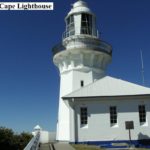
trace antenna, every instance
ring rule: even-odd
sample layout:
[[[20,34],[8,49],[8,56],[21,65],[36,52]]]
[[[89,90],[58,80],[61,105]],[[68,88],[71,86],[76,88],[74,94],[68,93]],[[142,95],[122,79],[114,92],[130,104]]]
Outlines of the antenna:
[[[142,50],[140,50],[141,58],[141,68],[142,66],[141,70],[142,68],[141,72],[143,85],[145,85],[144,70],[144,66],[143,59],[143,55]]]

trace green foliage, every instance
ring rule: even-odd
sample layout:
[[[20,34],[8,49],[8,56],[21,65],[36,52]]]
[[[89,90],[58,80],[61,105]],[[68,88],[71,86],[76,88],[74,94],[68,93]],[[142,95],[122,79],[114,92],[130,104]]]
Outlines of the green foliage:
[[[32,137],[33,136],[29,133],[24,132],[20,134],[15,134],[12,129],[9,129],[4,127],[0,127],[0,150],[22,150],[28,143],[31,139]]]

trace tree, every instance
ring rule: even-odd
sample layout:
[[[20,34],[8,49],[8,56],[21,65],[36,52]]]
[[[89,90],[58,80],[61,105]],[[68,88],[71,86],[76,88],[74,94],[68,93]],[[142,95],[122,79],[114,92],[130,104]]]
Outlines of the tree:
[[[12,141],[14,133],[13,132],[11,129],[8,129],[4,127],[0,127],[0,148],[5,149],[7,147],[8,150],[11,149],[13,144]]]
[[[30,133],[23,132],[20,134],[15,134],[12,129],[9,129],[4,127],[0,127],[0,149],[5,150],[21,150],[27,145],[30,140],[31,140],[32,136]]]

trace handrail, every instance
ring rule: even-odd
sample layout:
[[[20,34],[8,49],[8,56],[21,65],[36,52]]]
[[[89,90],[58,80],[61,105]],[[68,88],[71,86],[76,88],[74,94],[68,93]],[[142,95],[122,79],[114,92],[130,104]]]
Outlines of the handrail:
[[[62,44],[63,43],[60,43],[56,45],[52,48],[52,52],[54,56],[55,54],[66,49]]]
[[[25,150],[38,150],[39,146],[40,134],[40,132],[37,132],[36,136],[33,137],[24,149]]]
[[[85,28],[81,28],[82,32],[82,33],[77,34],[77,32],[75,35],[75,29],[69,30],[65,30],[67,31],[63,32],[62,36],[62,40],[65,40],[63,39],[67,38],[71,36],[78,35],[83,35],[81,34],[85,35],[89,35],[99,38],[99,33],[98,29],[96,33],[92,33],[92,30],[90,34],[89,29],[90,28],[83,27]]]
[[[107,53],[110,55],[112,55],[112,46],[108,44],[104,41],[100,40],[100,42],[98,45],[94,45],[96,44],[92,42],[94,41],[89,42],[88,40],[88,43],[85,39],[85,41],[82,39],[81,38],[82,43],[85,43],[81,45],[82,44],[78,44],[78,41],[80,41],[80,38],[76,37],[78,38],[74,38],[74,43],[71,43],[71,47],[78,48],[83,48],[87,49],[92,47],[93,50],[106,52]],[[60,43],[56,45],[52,48],[52,50],[53,56],[58,53],[62,51],[66,50],[66,47],[62,45],[64,44]]]

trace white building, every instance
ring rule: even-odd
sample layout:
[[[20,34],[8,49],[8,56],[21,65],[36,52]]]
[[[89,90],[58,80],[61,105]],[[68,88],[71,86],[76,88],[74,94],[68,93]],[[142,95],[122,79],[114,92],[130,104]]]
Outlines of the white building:
[[[73,4],[73,7],[66,17],[65,19],[66,25],[66,30],[63,35],[63,39],[62,44],[56,45],[53,49],[54,58],[53,56],[54,64],[58,67],[60,74],[60,90],[59,107],[57,129],[57,140],[62,141],[79,143],[104,144],[108,144],[116,142],[128,141],[129,139],[128,130],[125,129],[125,121],[133,121],[134,125],[134,130],[131,130],[131,136],[134,143],[135,143],[142,139],[149,139],[150,135],[150,88],[148,88],[125,81],[111,77],[106,75],[106,71],[107,65],[111,62],[112,54],[112,47],[104,41],[100,40],[96,27],[96,18],[85,2],[79,0]]]
[[[43,130],[39,125],[36,125],[34,128],[34,129],[32,133],[33,136],[36,136],[38,132],[39,134],[40,132],[40,137],[39,142],[43,144],[46,143],[52,142],[56,140],[56,133],[55,132],[51,132]]]

